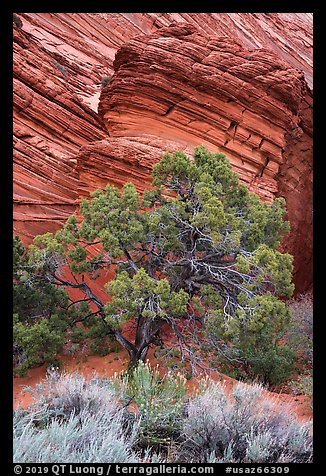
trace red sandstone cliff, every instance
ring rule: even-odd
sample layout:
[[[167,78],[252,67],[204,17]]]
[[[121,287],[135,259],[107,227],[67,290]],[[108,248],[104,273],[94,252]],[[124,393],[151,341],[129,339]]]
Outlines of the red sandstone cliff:
[[[267,200],[280,195],[286,197],[292,232],[283,246],[295,256],[295,278],[298,292],[311,286],[312,224],[312,166],[311,121],[312,99],[312,16],[308,14],[132,14],[18,14],[24,25],[14,27],[14,228],[27,243],[35,234],[57,228],[75,208],[81,196],[108,182],[119,185],[132,180],[140,191],[150,182],[149,174],[151,167],[165,151],[181,148],[188,152],[200,143],[226,154],[243,181]],[[97,113],[97,104],[101,89],[101,78],[114,72],[110,85],[103,88]]]

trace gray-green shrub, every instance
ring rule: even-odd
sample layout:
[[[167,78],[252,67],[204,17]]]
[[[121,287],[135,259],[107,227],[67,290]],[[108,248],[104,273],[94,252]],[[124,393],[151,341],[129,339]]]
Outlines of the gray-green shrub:
[[[199,462],[239,462],[243,463],[284,462],[312,462],[312,440],[310,423],[299,423],[293,414],[285,408],[277,405],[276,401],[266,400],[263,395],[263,386],[256,384],[249,386],[239,382],[232,390],[232,398],[227,397],[224,387],[220,384],[208,384],[203,392],[189,402],[188,407],[188,414],[184,422],[182,433],[183,444],[180,445],[179,456],[182,461]]]
[[[287,335],[287,339],[296,352],[301,355],[302,363],[307,367],[312,367],[313,361],[313,299],[311,294],[307,293],[301,295],[295,300],[290,301],[290,307],[292,314],[291,325]]]
[[[210,463],[216,462],[271,463],[312,462],[312,440],[310,423],[299,423],[290,411],[264,396],[263,387],[257,384],[251,386],[241,383],[234,386],[229,397],[221,384],[207,380],[202,383],[200,393],[186,402],[186,395],[183,377],[169,374],[161,379],[157,369],[153,371],[148,364],[140,364],[134,372],[119,379],[105,380],[95,377],[89,381],[79,374],[59,374],[55,371],[50,371],[45,381],[37,386],[36,391],[29,390],[35,400],[27,410],[18,409],[14,413],[14,463],[103,462],[145,463],[164,462],[187,462]]]
[[[113,388],[109,382],[95,377],[89,380],[76,372],[72,374],[67,373],[59,374],[55,371],[49,371],[46,380],[37,386],[36,390],[27,389],[32,395],[34,401],[28,411],[18,410],[14,413],[14,462],[54,463],[63,462],[138,462],[139,458],[132,449],[135,439],[137,427],[129,424]]]
[[[101,87],[103,88],[107,86],[110,82],[111,80],[111,76],[103,76],[103,78],[101,80]]]
[[[14,433],[13,442],[14,454],[13,459],[15,463],[60,463],[64,462],[75,463],[132,463],[139,462],[139,459],[132,449],[134,441],[134,431],[127,433],[124,427],[123,413],[115,407],[106,412],[91,412],[87,409],[83,409],[78,415],[73,412],[64,421],[58,416],[50,418],[45,424],[39,425],[40,417],[44,418],[44,413],[40,416],[40,412],[16,413],[14,421]]]
[[[98,413],[111,413],[117,411],[118,398],[112,385],[109,380],[101,379],[95,375],[89,380],[77,372],[69,373],[64,372],[59,374],[55,369],[48,370],[46,378],[34,389],[28,387],[24,389],[32,395],[33,402],[31,410],[34,411],[45,409],[48,415],[55,414],[64,417],[68,417],[73,413],[77,416],[80,412],[87,411],[90,415]]]

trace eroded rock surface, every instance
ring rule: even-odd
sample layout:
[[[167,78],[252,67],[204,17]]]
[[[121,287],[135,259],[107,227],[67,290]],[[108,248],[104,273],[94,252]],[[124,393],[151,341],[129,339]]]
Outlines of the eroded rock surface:
[[[107,136],[97,114],[77,98],[69,80],[67,70],[56,62],[54,57],[37,41],[28,33],[21,29],[14,29],[14,94],[13,99],[14,111],[14,229],[28,242],[37,234],[59,227],[75,209],[78,201],[77,191],[79,175],[75,156],[81,146]]]
[[[141,35],[124,44],[118,51],[114,63],[115,73],[110,84],[102,92],[99,109],[110,137],[141,136],[143,131],[149,131],[159,137],[174,141],[182,146],[192,148],[199,144],[204,144],[211,150],[217,150],[226,154],[242,180],[250,189],[269,201],[276,196],[285,196],[288,206],[288,217],[292,225],[292,235],[284,242],[284,249],[295,255],[295,275],[298,287],[302,291],[311,279],[311,254],[312,132],[311,116],[312,112],[312,95],[302,72],[291,67],[272,52],[265,49],[247,50],[232,38],[203,35],[194,25],[175,23],[150,35]],[[301,277],[302,259],[307,264]]]
[[[312,123],[312,14],[149,14],[145,13],[105,14],[18,14],[23,24],[14,24],[14,228],[27,244],[36,234],[56,229],[74,211],[82,196],[87,196],[88,192],[109,182],[120,186],[127,181],[133,181],[140,192],[149,185],[151,166],[168,150],[182,149],[190,154],[194,146],[202,144],[225,153],[244,182],[268,201],[279,195],[286,197],[292,230],[283,247],[295,256],[295,278],[298,292],[303,291],[312,284],[311,260],[312,252]],[[106,87],[100,83],[111,77]]]

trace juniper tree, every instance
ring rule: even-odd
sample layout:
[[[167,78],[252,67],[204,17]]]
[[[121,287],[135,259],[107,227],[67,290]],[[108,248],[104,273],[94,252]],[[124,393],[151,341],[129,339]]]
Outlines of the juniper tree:
[[[49,280],[35,274],[35,264],[31,258],[29,250],[25,248],[18,237],[14,237],[13,244],[13,348],[14,370],[16,375],[24,376],[28,369],[45,363],[52,365],[57,364],[56,355],[63,350],[67,337],[72,340],[79,329],[74,327],[74,323],[86,317],[90,321],[92,316],[88,316],[88,307],[80,303],[71,302],[68,294],[62,287],[58,287]],[[93,324],[87,333],[84,333],[86,338],[98,330],[98,326]]]
[[[69,296],[63,289],[59,289],[48,281],[30,280],[30,274],[33,270],[28,263],[28,252],[19,238],[15,237],[13,241],[13,279],[13,311],[14,315],[13,336],[13,353],[15,369],[15,374],[24,375],[27,369],[41,364],[45,362],[53,362],[55,355],[62,350],[65,342],[65,335],[71,313],[68,317]]]
[[[281,298],[292,295],[292,256],[277,249],[290,224],[284,220],[286,210],[284,198],[276,198],[271,204],[263,202],[243,185],[223,154],[210,152],[201,145],[194,150],[193,159],[181,151],[165,154],[160,162],[154,166],[152,188],[140,196],[132,183],[128,183],[120,190],[111,185],[91,193],[91,200],[82,200],[79,217],[71,215],[63,228],[53,234],[49,233],[36,237],[30,249],[30,265],[34,267],[30,279],[42,280],[66,289],[78,289],[83,302],[89,311],[82,319],[86,325],[88,314],[96,315],[108,335],[114,337],[129,353],[131,365],[145,358],[150,345],[156,345],[162,337],[162,328],[170,328],[176,337],[172,344],[180,347],[181,359],[200,363],[200,349],[224,353],[231,343],[239,348],[254,344],[257,336],[268,330],[274,345],[290,320],[290,311]],[[107,285],[107,299],[103,300],[96,294],[93,284],[103,270],[114,270],[114,278]],[[134,329],[134,338],[130,338],[131,332],[126,333],[126,329]]]

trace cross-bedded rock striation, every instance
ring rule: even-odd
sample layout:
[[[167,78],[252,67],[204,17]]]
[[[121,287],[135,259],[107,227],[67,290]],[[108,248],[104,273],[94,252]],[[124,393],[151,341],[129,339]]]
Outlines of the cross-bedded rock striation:
[[[295,274],[299,288],[303,290],[311,279],[311,263],[312,237],[311,233],[312,183],[312,94],[302,71],[292,67],[272,52],[265,49],[247,50],[231,37],[206,35],[191,23],[174,23],[149,35],[141,35],[124,44],[118,51],[113,65],[115,73],[109,85],[103,89],[100,100],[99,111],[111,138],[141,137],[145,132],[180,144],[181,148],[204,144],[211,150],[217,150],[226,154],[243,182],[267,201],[281,195],[288,201],[288,216],[292,226],[292,235],[284,242],[284,248],[295,256]],[[308,266],[300,273],[302,259]]]
[[[190,154],[194,146],[204,144],[211,150],[225,152],[244,183],[268,201],[279,195],[286,197],[292,230],[283,247],[295,256],[295,281],[299,292],[308,288],[312,282],[312,91],[312,14],[241,14],[135,13],[93,14],[21,13],[14,27],[14,229],[28,243],[36,234],[57,229],[76,208],[81,198],[97,187],[103,187],[108,182],[121,186],[128,181],[133,181],[140,192],[149,186],[151,166],[167,151],[181,149]]]

